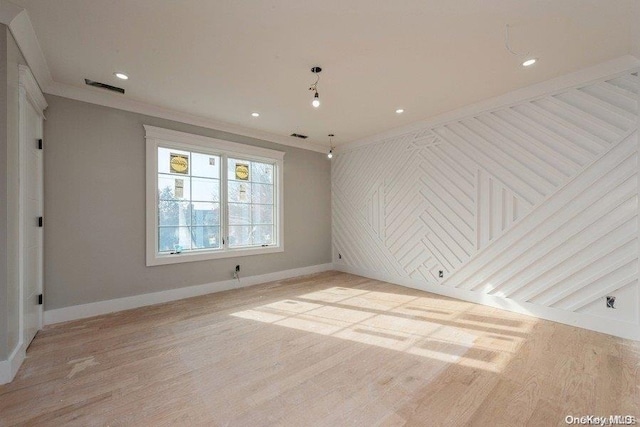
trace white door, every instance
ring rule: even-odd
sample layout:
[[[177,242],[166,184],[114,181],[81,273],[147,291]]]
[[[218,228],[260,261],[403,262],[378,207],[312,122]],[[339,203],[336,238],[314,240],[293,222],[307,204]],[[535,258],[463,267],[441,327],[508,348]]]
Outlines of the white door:
[[[40,219],[43,215],[43,151],[40,147],[39,142],[42,138],[42,119],[41,114],[27,98],[25,93],[21,93],[20,117],[21,163],[21,220],[22,224],[21,277],[22,285],[24,346],[28,346],[42,326],[43,320],[43,306],[39,301],[43,286],[43,224]]]

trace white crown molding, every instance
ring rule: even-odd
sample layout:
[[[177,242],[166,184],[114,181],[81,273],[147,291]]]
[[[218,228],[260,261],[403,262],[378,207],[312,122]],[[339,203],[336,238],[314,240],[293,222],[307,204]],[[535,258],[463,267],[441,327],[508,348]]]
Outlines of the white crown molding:
[[[45,311],[44,316],[45,325],[92,317],[105,314],[162,303],[234,289],[270,282],[333,270],[333,263],[328,263],[252,276],[245,277],[238,280],[227,280],[206,284],[173,289],[151,293],[78,305]]]
[[[462,119],[484,111],[497,109],[509,105],[530,100],[551,94],[557,91],[586,84],[607,77],[640,67],[640,60],[632,55],[625,55],[606,62],[536,84],[512,91],[505,94],[438,115],[431,118],[360,139],[343,144],[333,151],[337,153],[346,152],[369,145],[383,142],[388,139],[437,126],[445,123]]]
[[[303,142],[283,136],[238,125],[228,123],[205,117],[190,114],[154,105],[106,92],[99,89],[83,88],[57,82],[53,82],[46,88],[45,93],[90,103],[160,118],[202,127],[267,141],[283,145],[324,153],[326,152],[326,147],[309,142]]]
[[[284,145],[322,153],[326,153],[326,147],[310,142],[304,142],[288,137],[208,118],[161,107],[94,89],[78,87],[57,82],[53,80],[45,58],[28,14],[26,10],[6,0],[0,0],[0,22],[8,26],[29,66],[42,92],[81,101],[151,116],[249,137]]]
[[[42,115],[44,110],[48,107],[46,100],[40,89],[34,76],[30,68],[24,65],[19,65],[19,84],[22,90],[24,90],[28,100],[32,103],[37,112]]]
[[[298,141],[285,136],[275,134],[154,105],[90,88],[86,88],[55,82],[50,73],[47,63],[28,14],[26,10],[6,0],[0,0],[0,22],[8,26],[11,31],[42,91],[46,93],[76,100],[212,129],[322,153],[328,151],[325,146],[309,142]],[[343,144],[333,150],[336,154],[368,145],[382,142],[386,139],[462,118],[487,109],[492,109],[546,95],[560,89],[587,83],[594,80],[640,66],[640,59],[630,54],[591,67],[499,96],[454,110],[431,118]]]
[[[45,58],[28,14],[26,10],[6,0],[0,0],[0,23],[7,25],[10,30],[31,70],[39,86],[43,90],[53,81]]]

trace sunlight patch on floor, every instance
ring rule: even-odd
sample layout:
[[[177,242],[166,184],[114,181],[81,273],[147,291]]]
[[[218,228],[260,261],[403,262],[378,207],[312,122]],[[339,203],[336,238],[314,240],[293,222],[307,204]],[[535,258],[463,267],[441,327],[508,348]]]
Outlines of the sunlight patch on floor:
[[[500,372],[523,341],[532,324],[515,320],[499,319],[476,315],[465,310],[456,309],[460,302],[453,300],[437,300],[432,298],[348,288],[333,287],[324,290],[313,292],[255,307],[231,314],[236,317],[352,341],[449,363],[456,363],[467,367],[496,372]],[[501,347],[498,353],[492,345],[494,341]]]

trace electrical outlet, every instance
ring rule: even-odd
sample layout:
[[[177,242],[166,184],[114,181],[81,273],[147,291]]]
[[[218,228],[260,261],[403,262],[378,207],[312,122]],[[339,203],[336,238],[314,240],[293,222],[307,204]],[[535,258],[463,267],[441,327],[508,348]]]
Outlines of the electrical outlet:
[[[239,272],[240,270],[240,265],[236,265],[235,268],[235,272]]]
[[[444,277],[444,273],[443,270],[439,270],[438,276],[439,278],[443,278]]]
[[[606,307],[608,308],[615,309],[615,305],[616,297],[614,296],[606,296]]]

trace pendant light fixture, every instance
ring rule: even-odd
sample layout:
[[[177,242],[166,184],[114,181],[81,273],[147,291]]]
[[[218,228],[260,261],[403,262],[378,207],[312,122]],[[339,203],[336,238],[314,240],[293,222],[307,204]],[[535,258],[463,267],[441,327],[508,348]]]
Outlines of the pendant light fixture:
[[[333,148],[332,139],[334,136],[334,134],[330,134],[328,135],[330,144],[330,149],[327,156],[330,159],[332,159],[333,155]]]
[[[312,106],[317,109],[320,105],[319,92],[318,94],[317,86],[320,78],[319,74],[322,70],[322,68],[318,66],[314,66],[316,67],[311,68],[311,72],[315,74],[316,74],[316,80],[308,89],[314,92],[314,96],[312,102]]]

